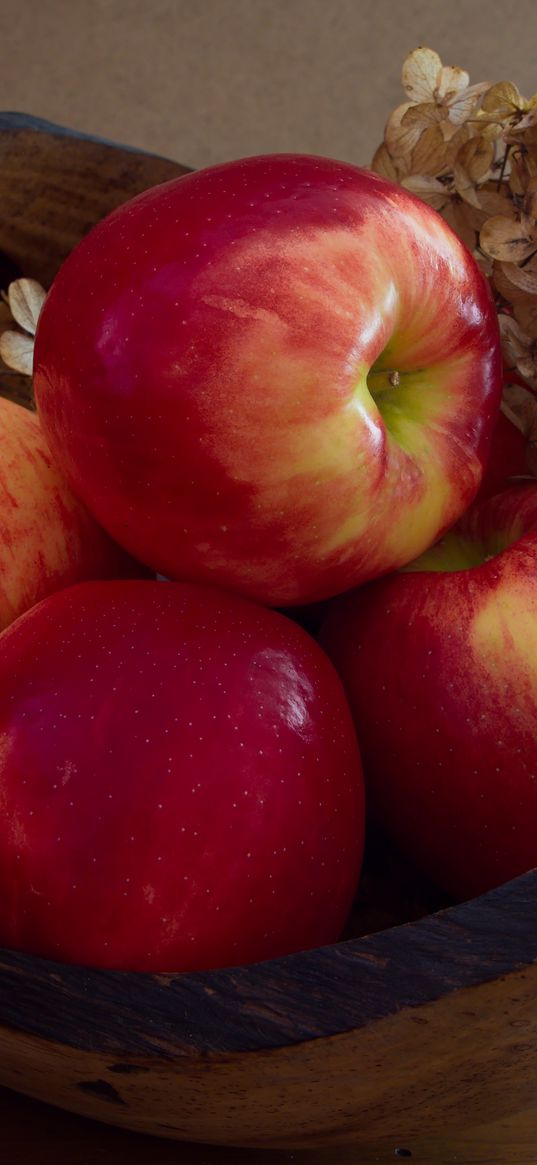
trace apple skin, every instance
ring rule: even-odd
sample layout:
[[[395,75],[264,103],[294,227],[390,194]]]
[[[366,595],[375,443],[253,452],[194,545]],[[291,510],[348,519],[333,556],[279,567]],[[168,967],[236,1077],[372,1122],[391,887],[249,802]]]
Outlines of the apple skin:
[[[277,607],[316,602],[410,561],[458,519],[477,492],[500,399],[501,361],[497,318],[488,285],[468,251],[437,212],[402,188],[352,165],[304,154],[251,157],[189,174],[139,195],[98,224],[67,258],[46,299],[36,334],[34,377],[37,406],[52,448],[73,486],[99,520],[128,550],[166,577],[208,581]]]
[[[320,641],[343,678],[360,740],[370,813],[394,841],[442,889],[456,899],[469,899],[537,865],[537,485],[512,488],[471,508],[456,529],[409,568],[333,601],[320,632]]]
[[[526,476],[530,473],[527,455],[528,451],[528,440],[521,430],[501,411],[493,429],[489,455],[484,474],[475,501],[480,502],[514,485],[513,477]]]
[[[148,573],[120,548],[98,524],[83,504],[75,497],[62,474],[53,462],[37,416],[15,403],[0,397],[0,631],[27,609],[50,593],[82,580],[126,577]]]
[[[193,970],[258,960],[335,941],[344,926],[358,881],[363,851],[364,809],[361,764],[351,716],[339,677],[317,643],[291,620],[227,592],[193,584],[127,581],[79,584],[44,600],[2,634],[0,657],[0,792],[0,944],[68,962],[130,970]]]

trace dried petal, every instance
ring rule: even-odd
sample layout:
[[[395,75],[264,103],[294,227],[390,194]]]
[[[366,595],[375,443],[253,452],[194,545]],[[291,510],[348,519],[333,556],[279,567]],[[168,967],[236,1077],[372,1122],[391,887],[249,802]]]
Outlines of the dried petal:
[[[411,126],[419,126],[421,132],[430,125],[442,121],[447,121],[448,117],[448,109],[432,103],[422,103],[420,104],[410,104],[403,115],[401,121],[401,125],[408,129]]]
[[[528,383],[533,388],[537,389],[537,361],[531,355],[523,359],[519,359],[517,366],[517,369],[520,374]]]
[[[411,156],[410,173],[437,177],[448,172],[444,139],[439,124],[431,126],[423,132]]]
[[[444,66],[439,70],[435,91],[435,97],[437,101],[448,103],[468,88],[470,78],[466,71],[457,67]]]
[[[516,267],[517,272],[519,269],[516,265],[494,261],[492,267],[492,282],[493,286],[500,296],[510,304],[514,304],[519,298],[525,298],[525,293],[513,283],[509,277],[509,271]]]
[[[537,299],[526,298],[523,300],[517,301],[514,305],[514,314],[517,321],[525,333],[530,337],[533,342],[537,341]],[[536,377],[537,375],[537,349],[534,342],[532,346],[534,350],[532,354]]]
[[[516,145],[530,149],[534,149],[537,144],[537,123],[535,123],[524,129],[516,135]]]
[[[529,335],[523,330],[518,321],[500,312],[498,319],[502,341],[502,348],[506,367],[516,369],[520,374],[532,387],[537,388],[537,365],[536,346]]]
[[[0,356],[6,365],[15,371],[28,376],[32,376],[34,343],[33,337],[21,332],[5,331],[0,336]]]
[[[537,439],[537,399],[531,391],[517,384],[508,382],[504,386],[502,397],[502,411],[508,416],[511,421],[528,439],[533,440]]]
[[[475,121],[478,135],[494,142],[500,139],[503,145],[503,139],[504,123],[490,114],[480,109],[475,115]]]
[[[492,274],[493,262],[489,257],[482,254],[476,247],[476,251],[474,252],[474,256],[481,270],[488,280],[489,282]]]
[[[443,209],[442,214],[444,218],[471,252],[474,252],[477,241],[477,232],[472,223],[472,216],[475,212],[472,207],[465,203],[457,200],[453,200]]]
[[[501,337],[508,353],[507,367],[515,367],[516,361],[519,356],[527,353],[531,345],[529,337],[525,335],[520,327],[511,315],[501,312],[498,315],[498,321]]]
[[[503,194],[495,189],[490,189],[488,185],[480,188],[479,193],[479,201],[483,210],[489,218],[500,216],[509,219],[514,222],[516,221],[516,210],[508,196],[507,190],[503,186]]]
[[[513,83],[502,81],[492,86],[484,96],[481,108],[483,112],[501,122],[511,117],[522,106],[523,100],[517,87]]]
[[[520,201],[525,193],[529,177],[527,168],[525,163],[525,159],[519,153],[517,157],[513,156],[512,161],[510,174],[508,179],[509,189],[512,196]]]
[[[394,110],[387,121],[385,131],[385,143],[390,155],[405,174],[409,172],[410,156],[422,133],[422,127],[419,123],[406,126],[402,124],[404,116],[410,107],[410,103],[404,103]]]
[[[537,124],[537,108],[532,106],[512,123],[507,131],[506,140],[517,140],[519,135]]]
[[[530,230],[533,236],[537,222],[537,180],[534,176],[528,183],[524,201],[524,209],[522,219],[528,222]]]
[[[443,138],[448,152],[447,156],[453,157],[458,147],[456,140],[454,147],[453,142],[462,131],[466,135],[463,140],[472,135],[470,131],[466,133],[466,127],[461,127],[454,124],[447,118],[439,122]]]
[[[531,217],[521,212],[520,219],[520,227],[529,243],[532,244],[532,250],[537,246],[537,223],[535,217]]]
[[[526,152],[516,148],[511,150],[511,165],[508,180],[509,193],[512,198],[516,199],[520,202],[524,197],[530,176],[526,162]]]
[[[403,88],[412,102],[427,102],[433,100],[439,72],[442,67],[441,57],[433,50],[421,46],[411,52],[404,61],[401,77]]]
[[[446,161],[451,169],[455,163],[455,160],[460,149],[464,145],[474,137],[473,127],[468,125],[460,126],[455,126],[450,120],[439,123],[446,145]]]
[[[522,267],[512,263],[501,263],[502,271],[507,280],[517,289],[521,292],[523,299],[529,296],[537,296],[537,268],[534,264]]]
[[[456,163],[454,167],[454,185],[457,192],[463,200],[479,210],[481,209],[474,182],[470,177],[464,167]]]
[[[29,334],[34,335],[36,330],[38,320],[46,295],[45,289],[36,280],[21,278],[13,282],[9,285],[7,294],[9,307],[15,322]]]
[[[449,194],[445,187],[438,179],[424,175],[410,175],[402,180],[401,185],[438,210],[441,210],[449,200]]]
[[[491,257],[504,262],[520,263],[530,256],[534,249],[534,243],[526,237],[521,224],[510,218],[501,215],[490,218],[484,225],[480,234],[480,245],[483,251]]]
[[[453,168],[454,183],[456,191],[462,199],[478,210],[482,209],[477,188],[480,182],[487,178],[493,161],[494,151],[492,144],[481,137],[473,137],[462,146],[457,153]]]
[[[464,90],[454,99],[449,102],[449,118],[451,122],[457,125],[462,125],[470,116],[475,110],[476,106],[484,93],[489,89],[489,82],[484,82],[473,85]]]
[[[487,220],[488,216],[480,206],[473,205],[466,201],[461,202],[457,199],[457,203],[464,215],[464,220],[472,229],[475,233],[479,233],[483,224]],[[487,262],[492,268],[492,260],[486,257]],[[481,259],[485,260],[484,254]],[[479,191],[477,197],[479,202]]]
[[[384,142],[377,150],[374,155],[370,168],[378,174],[396,183],[399,181],[399,172],[395,163],[391,157]]]
[[[471,181],[477,184],[485,179],[489,172],[494,159],[494,148],[491,142],[477,136],[472,138],[459,149],[457,156],[457,163],[466,170]]]

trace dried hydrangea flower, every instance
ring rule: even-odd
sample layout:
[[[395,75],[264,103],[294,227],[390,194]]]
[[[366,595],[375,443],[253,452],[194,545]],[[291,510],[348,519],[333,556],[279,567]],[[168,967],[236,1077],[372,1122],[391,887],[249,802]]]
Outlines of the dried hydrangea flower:
[[[523,417],[530,440],[526,414],[535,417],[534,389],[537,393],[537,94],[527,100],[512,82],[471,84],[466,70],[443,65],[438,52],[421,46],[411,52],[403,63],[401,79],[406,99],[388,118],[383,141],[373,157],[372,168],[392,181],[399,183],[440,212],[470,249],[489,280],[498,310],[505,366],[527,386],[516,386],[516,408]],[[537,468],[537,431],[531,431],[532,462]],[[507,413],[516,424],[512,393]],[[506,385],[506,393],[514,388]]]

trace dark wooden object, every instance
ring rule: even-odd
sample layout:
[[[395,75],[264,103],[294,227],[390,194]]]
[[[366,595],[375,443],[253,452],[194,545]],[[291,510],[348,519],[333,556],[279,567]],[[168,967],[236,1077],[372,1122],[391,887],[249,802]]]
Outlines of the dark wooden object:
[[[533,872],[475,901],[443,910],[392,861],[379,870],[370,864],[349,934],[360,935],[331,947],[252,966],[190,975],[123,974],[59,965],[7,951],[0,952],[0,1084],[43,1101],[115,1125],[167,1138],[246,1147],[238,1149],[169,1145],[65,1118],[67,1129],[81,1128],[88,1162],[127,1159],[133,1162],[236,1163],[292,1161],[294,1149],[307,1149],[303,1159],[312,1163],[368,1163],[411,1157],[435,1165],[447,1162],[528,1165],[537,1160],[537,875]],[[185,172],[179,165],[15,115],[0,116],[0,251],[6,280],[19,271],[48,285],[65,255],[99,218],[137,191]],[[42,1156],[42,1128],[55,1129],[50,1109],[27,1109],[28,1101],[5,1092],[0,1097],[3,1143],[10,1148],[9,1160],[17,1160],[16,1145],[10,1146],[10,1113],[21,1113],[29,1159],[80,1161],[80,1150],[66,1157],[65,1141]],[[15,382],[5,379],[0,390],[11,394]]]
[[[19,115],[0,114],[0,251],[14,267],[48,287],[60,264],[73,247],[92,226],[114,208],[146,188],[187,172],[187,168],[171,161],[90,138],[79,136],[49,123]]]

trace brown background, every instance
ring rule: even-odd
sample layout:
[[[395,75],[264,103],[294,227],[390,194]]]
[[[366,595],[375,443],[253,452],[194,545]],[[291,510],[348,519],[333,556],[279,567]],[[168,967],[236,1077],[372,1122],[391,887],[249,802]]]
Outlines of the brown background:
[[[399,80],[402,58],[420,42],[438,49],[445,63],[467,67],[473,81],[513,79],[528,97],[537,87],[537,6],[534,0],[519,0],[512,6],[502,0],[241,0],[0,0],[0,108],[23,111],[163,154],[196,167],[251,153],[294,150],[323,153],[367,165],[382,133],[386,113],[401,100]]]

